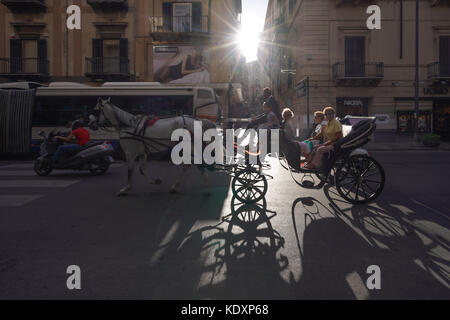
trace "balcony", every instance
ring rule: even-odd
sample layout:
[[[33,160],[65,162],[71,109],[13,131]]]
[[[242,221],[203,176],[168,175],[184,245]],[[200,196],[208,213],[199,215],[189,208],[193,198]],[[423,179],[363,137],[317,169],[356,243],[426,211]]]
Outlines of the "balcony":
[[[0,0],[0,2],[6,6],[12,11],[21,11],[19,12],[28,11],[26,12],[35,11],[45,11],[47,7],[44,0]]]
[[[336,0],[336,6],[350,5],[355,6],[365,6],[373,4],[376,4],[377,1],[375,0]]]
[[[150,34],[154,41],[176,42],[181,40],[182,42],[189,41],[204,40],[209,38],[210,26],[210,21],[209,16],[194,17],[192,16],[169,17],[165,16],[164,17],[158,16],[160,17],[150,17],[151,27]]]
[[[86,76],[92,78],[100,80],[128,80],[130,77],[129,62],[129,58],[119,57],[101,57],[97,58],[86,58]]]
[[[450,0],[430,0],[429,3],[430,1],[430,6],[433,7],[439,6],[442,5],[450,5]]]
[[[374,63],[337,63],[333,65],[333,78],[338,86],[346,86],[359,87],[376,86],[384,77],[384,63],[380,62]]]
[[[87,0],[88,4],[92,6],[95,9],[110,10],[127,9],[128,7],[128,1],[126,0]]]
[[[49,74],[49,61],[45,59],[35,58],[0,58],[0,77],[11,78],[17,80],[40,80],[48,78]]]
[[[442,64],[438,62],[434,62],[432,63],[427,65],[428,73],[428,79],[431,80],[450,80],[450,64]]]

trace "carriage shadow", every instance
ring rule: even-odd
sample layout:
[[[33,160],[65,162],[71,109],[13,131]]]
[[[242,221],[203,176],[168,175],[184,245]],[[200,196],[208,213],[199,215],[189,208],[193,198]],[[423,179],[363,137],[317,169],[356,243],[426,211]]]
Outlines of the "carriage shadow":
[[[232,213],[228,216],[224,217],[222,222],[216,225],[203,227],[186,234],[179,243],[170,245],[170,249],[165,251],[164,258],[160,259],[153,264],[148,273],[152,275],[149,281],[151,289],[151,298],[156,299],[258,299],[289,298],[292,294],[292,288],[280,277],[280,272],[288,267],[289,263],[288,258],[279,252],[284,245],[284,239],[272,226],[271,219],[277,214],[267,209],[267,205],[264,200],[257,204],[244,204],[232,199]]]
[[[308,198],[297,199],[292,208],[294,226],[298,225],[299,212],[304,215],[305,223],[304,237],[301,244],[296,230],[297,242],[303,265],[303,273],[298,285],[297,298],[351,299],[450,299],[449,264],[450,260],[448,234],[436,233],[414,222],[418,214],[410,210],[408,216],[395,206],[380,204],[350,206],[343,202],[332,187],[327,186],[324,190],[331,209],[314,199]],[[371,265],[380,265],[382,276],[382,290],[368,291],[365,285],[368,278],[367,267]],[[311,214],[311,208],[320,208],[321,214]],[[304,207],[297,210],[299,203]]]

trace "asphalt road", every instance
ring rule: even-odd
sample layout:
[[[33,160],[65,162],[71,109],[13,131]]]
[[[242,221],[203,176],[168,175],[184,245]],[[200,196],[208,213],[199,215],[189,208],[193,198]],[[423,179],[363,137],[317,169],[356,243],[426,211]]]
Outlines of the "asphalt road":
[[[179,194],[171,195],[168,191],[181,169],[164,163],[151,163],[149,170],[152,177],[162,177],[163,186],[149,186],[140,176],[136,176],[135,188],[129,196],[119,198],[114,195],[126,182],[126,167],[119,163],[105,176],[95,177],[83,173],[57,172],[46,178],[35,177],[30,162],[0,161],[0,299],[312,299],[450,299],[450,201],[449,174],[450,152],[435,153],[415,152],[379,152],[373,154],[385,167],[387,180],[383,194],[370,205],[353,206],[341,200],[333,186],[321,190],[306,190],[298,187],[276,161],[271,160],[272,168],[268,173],[276,178],[269,181],[269,191],[265,200],[256,207],[243,206],[233,200],[230,186],[231,178],[222,173],[209,173],[212,188],[205,189],[202,178],[195,168],[189,172]],[[81,290],[67,290],[67,270],[72,264],[81,267]],[[366,285],[368,277],[367,268],[373,265],[380,267],[381,289],[369,290]],[[234,211],[234,216],[221,220]]]

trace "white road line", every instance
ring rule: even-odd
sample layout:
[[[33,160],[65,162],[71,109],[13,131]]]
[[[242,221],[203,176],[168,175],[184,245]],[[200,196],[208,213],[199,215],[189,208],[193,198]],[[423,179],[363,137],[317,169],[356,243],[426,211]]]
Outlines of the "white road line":
[[[35,172],[31,170],[25,170],[27,171],[22,170],[18,170],[14,171],[10,170],[11,171],[4,170],[0,170],[0,176],[5,177],[30,177],[37,176]]]
[[[37,187],[42,188],[63,188],[68,187],[81,181],[79,180],[0,180],[0,188],[33,188]]]
[[[34,165],[33,163],[30,163],[26,164],[18,164],[4,165],[0,165],[0,173],[2,169],[33,169]],[[115,163],[110,166],[112,168],[120,168],[124,166],[126,164],[122,163]]]
[[[356,272],[352,272],[346,276],[346,280],[354,295],[357,300],[367,300],[370,298],[370,294],[359,274]]]
[[[16,164],[6,165],[0,166],[0,169],[25,169],[30,168],[28,169],[33,169],[34,165],[33,163],[25,163],[27,164],[21,163],[23,164]]]
[[[18,207],[23,206],[31,202],[43,197],[45,195],[0,195],[0,207]]]

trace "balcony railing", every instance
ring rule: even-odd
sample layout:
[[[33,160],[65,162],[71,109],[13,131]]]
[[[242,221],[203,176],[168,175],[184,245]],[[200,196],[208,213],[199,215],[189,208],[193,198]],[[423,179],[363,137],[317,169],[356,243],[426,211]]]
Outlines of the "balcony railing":
[[[154,17],[150,17],[151,27],[151,33],[189,33],[193,32],[200,33],[208,33],[210,30],[210,23],[209,16],[194,17],[192,16],[174,16],[165,17],[158,16]]]
[[[89,77],[109,77],[107,76],[116,77],[130,77],[129,59],[124,57],[97,57],[95,58],[86,58],[86,75]]]
[[[89,4],[95,8],[110,9],[118,9],[127,8],[128,6],[128,0],[87,0],[88,4]]]
[[[439,62],[435,62],[427,65],[428,73],[428,79],[433,79],[437,80],[444,79],[450,79],[450,64],[442,64]]]
[[[36,75],[36,76],[49,74],[49,61],[45,59],[35,58],[0,58],[0,75],[5,76]]]
[[[384,63],[380,62],[370,63],[361,63],[358,62],[354,63],[337,63],[333,65],[333,79],[339,84],[346,85],[344,84],[356,86],[361,85],[373,85],[381,81],[384,77]]]
[[[11,10],[29,11],[36,10],[45,10],[46,8],[45,0],[0,0],[0,2],[6,6]]]

